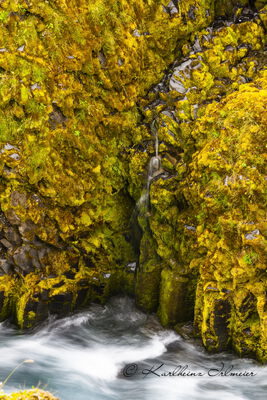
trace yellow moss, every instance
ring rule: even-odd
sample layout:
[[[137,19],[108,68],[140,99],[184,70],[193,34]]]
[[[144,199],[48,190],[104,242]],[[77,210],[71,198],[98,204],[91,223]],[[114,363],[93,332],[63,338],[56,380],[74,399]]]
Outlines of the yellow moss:
[[[37,398],[40,400],[59,400],[59,399],[50,393],[42,390],[40,389],[28,389],[30,390],[25,390],[10,394],[5,394],[0,392],[0,399],[3,400],[34,400]]]

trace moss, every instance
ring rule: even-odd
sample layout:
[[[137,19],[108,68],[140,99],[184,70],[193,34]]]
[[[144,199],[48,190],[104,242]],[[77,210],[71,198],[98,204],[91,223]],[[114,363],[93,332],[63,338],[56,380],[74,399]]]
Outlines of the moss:
[[[266,204],[266,195],[264,149],[266,142],[266,122],[264,109],[266,100],[266,76],[264,56],[265,33],[259,17],[252,21],[222,27],[211,34],[209,29],[192,35],[192,43],[199,43],[203,50],[193,52],[190,45],[184,45],[182,49],[185,58],[181,62],[191,60],[192,68],[178,74],[177,79],[188,90],[184,99],[175,92],[152,94],[143,105],[147,108],[152,101],[161,101],[161,106],[145,111],[145,121],[150,125],[155,118],[158,123],[159,152],[165,174],[152,182],[150,188],[149,226],[152,244],[163,268],[160,285],[161,289],[158,312],[163,324],[171,326],[182,319],[181,315],[186,297],[195,302],[194,325],[206,348],[211,351],[220,351],[232,346],[241,354],[253,356],[265,362],[266,356],[266,297],[263,292],[266,284],[266,219],[264,211]],[[254,294],[256,303],[250,304],[247,312],[237,307],[237,298],[248,289]],[[154,155],[154,143],[145,147],[150,157]],[[136,151],[132,165],[141,158],[141,152]],[[190,289],[178,284],[188,279]],[[139,162],[138,171],[142,172],[142,166]],[[136,179],[134,185],[140,185]],[[241,8],[236,15],[241,15]]]
[[[34,400],[37,398],[40,400],[58,400],[58,398],[57,398],[50,393],[44,391],[40,389],[31,389],[29,390],[25,390],[18,392],[10,394],[8,394],[0,393],[0,399],[3,400]]]
[[[0,278],[1,306],[1,319],[12,313],[21,328],[31,327],[51,312],[63,314],[91,301],[104,302],[107,297],[118,292],[135,293],[137,304],[146,311],[158,311],[164,325],[174,325],[179,321],[192,316],[196,288],[195,325],[208,350],[222,350],[231,343],[241,354],[250,351],[262,360],[266,360],[266,301],[264,296],[266,253],[265,201],[266,197],[264,148],[266,137],[266,71],[259,73],[266,65],[265,8],[253,20],[212,29],[206,29],[216,16],[234,14],[235,20],[242,19],[242,7],[247,1],[180,0],[176,12],[170,13],[167,1],[109,1],[100,0],[49,3],[37,1],[3,1],[0,6],[0,87],[0,169],[1,173],[0,192],[1,210],[6,221],[1,228],[6,236],[5,229],[11,226],[22,242],[3,252],[3,258],[14,261],[12,278]],[[149,89],[161,79],[167,67],[176,59],[183,57],[192,67],[176,73],[175,79],[184,89],[186,96],[178,94],[175,90],[159,92]],[[155,151],[155,136],[159,139],[160,172],[150,184],[150,205],[146,204],[136,217],[135,204],[144,192],[148,164]],[[252,315],[242,310],[240,288],[253,294]],[[138,266],[136,277],[127,271],[128,261],[136,261]],[[15,262],[17,254],[23,254],[25,260]],[[137,233],[130,231],[135,219]],[[259,1],[254,4],[260,8],[264,3]]]

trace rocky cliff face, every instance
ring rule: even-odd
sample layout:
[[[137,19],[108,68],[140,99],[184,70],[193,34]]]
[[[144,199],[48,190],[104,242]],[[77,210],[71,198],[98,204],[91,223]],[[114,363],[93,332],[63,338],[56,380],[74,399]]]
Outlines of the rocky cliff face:
[[[266,35],[267,10],[263,2],[196,0],[161,2],[156,0],[120,1],[59,1],[40,2],[35,1],[3,1],[0,5],[1,34],[0,39],[0,168],[1,228],[0,293],[1,319],[11,317],[23,328],[32,326],[45,318],[49,313],[64,314],[93,300],[103,302],[111,294],[122,292],[135,295],[138,306],[150,312],[157,311],[163,325],[168,326],[194,319],[195,330],[209,350],[222,350],[232,345],[240,354],[249,354],[266,361],[267,314],[266,275],[266,168],[264,162],[266,142]]]

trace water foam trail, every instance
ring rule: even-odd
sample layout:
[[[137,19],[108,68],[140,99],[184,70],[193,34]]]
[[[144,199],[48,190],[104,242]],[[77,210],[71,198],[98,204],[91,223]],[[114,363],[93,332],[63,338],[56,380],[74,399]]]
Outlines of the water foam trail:
[[[230,354],[207,355],[203,348],[192,343],[183,341],[177,334],[169,330],[164,330],[153,316],[149,317],[135,309],[132,301],[124,298],[113,299],[106,307],[94,305],[88,310],[60,320],[52,319],[38,331],[28,335],[18,335],[14,329],[6,324],[0,324],[0,353],[1,357],[0,370],[0,379],[6,376],[18,363],[27,358],[35,359],[35,364],[25,365],[19,369],[8,383],[7,389],[11,391],[20,386],[31,387],[41,381],[41,388],[46,386],[63,400],[123,400],[161,400],[165,398],[169,400],[205,400],[213,399],[224,400],[251,400],[256,398],[262,400],[266,397],[266,387],[267,367],[262,368],[250,360],[241,360]],[[205,377],[167,377],[161,378],[150,376],[143,379],[142,368],[148,368],[163,362],[167,370],[173,369],[178,364],[188,364],[191,369],[209,368],[220,365],[221,361],[232,363],[241,370],[254,370],[259,373],[253,379],[224,377],[209,378]],[[137,363],[140,374],[130,378],[124,378],[121,372],[125,364]]]

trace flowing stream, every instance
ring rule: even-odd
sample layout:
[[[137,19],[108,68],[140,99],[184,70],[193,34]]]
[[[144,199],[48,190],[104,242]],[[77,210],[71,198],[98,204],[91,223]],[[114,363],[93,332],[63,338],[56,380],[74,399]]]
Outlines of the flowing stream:
[[[23,364],[14,374],[6,384],[5,391],[10,392],[14,390],[36,386],[50,391],[63,400],[163,400],[205,400],[245,400],[249,399],[265,400],[267,391],[267,367],[263,367],[252,360],[239,358],[229,353],[213,355],[207,354],[201,345],[183,339],[173,331],[162,329],[155,316],[148,316],[136,309],[132,300],[124,297],[112,298],[106,306],[92,305],[87,310],[62,319],[46,321],[42,327],[35,331],[27,334],[19,334],[17,330],[6,322],[0,325],[1,350],[0,379],[3,381],[13,368],[26,359],[34,359],[34,364]],[[253,372],[254,376],[217,376],[223,365],[224,373],[232,368],[232,372]],[[180,376],[184,374],[201,373],[203,376]],[[175,376],[158,376],[164,372]]]

